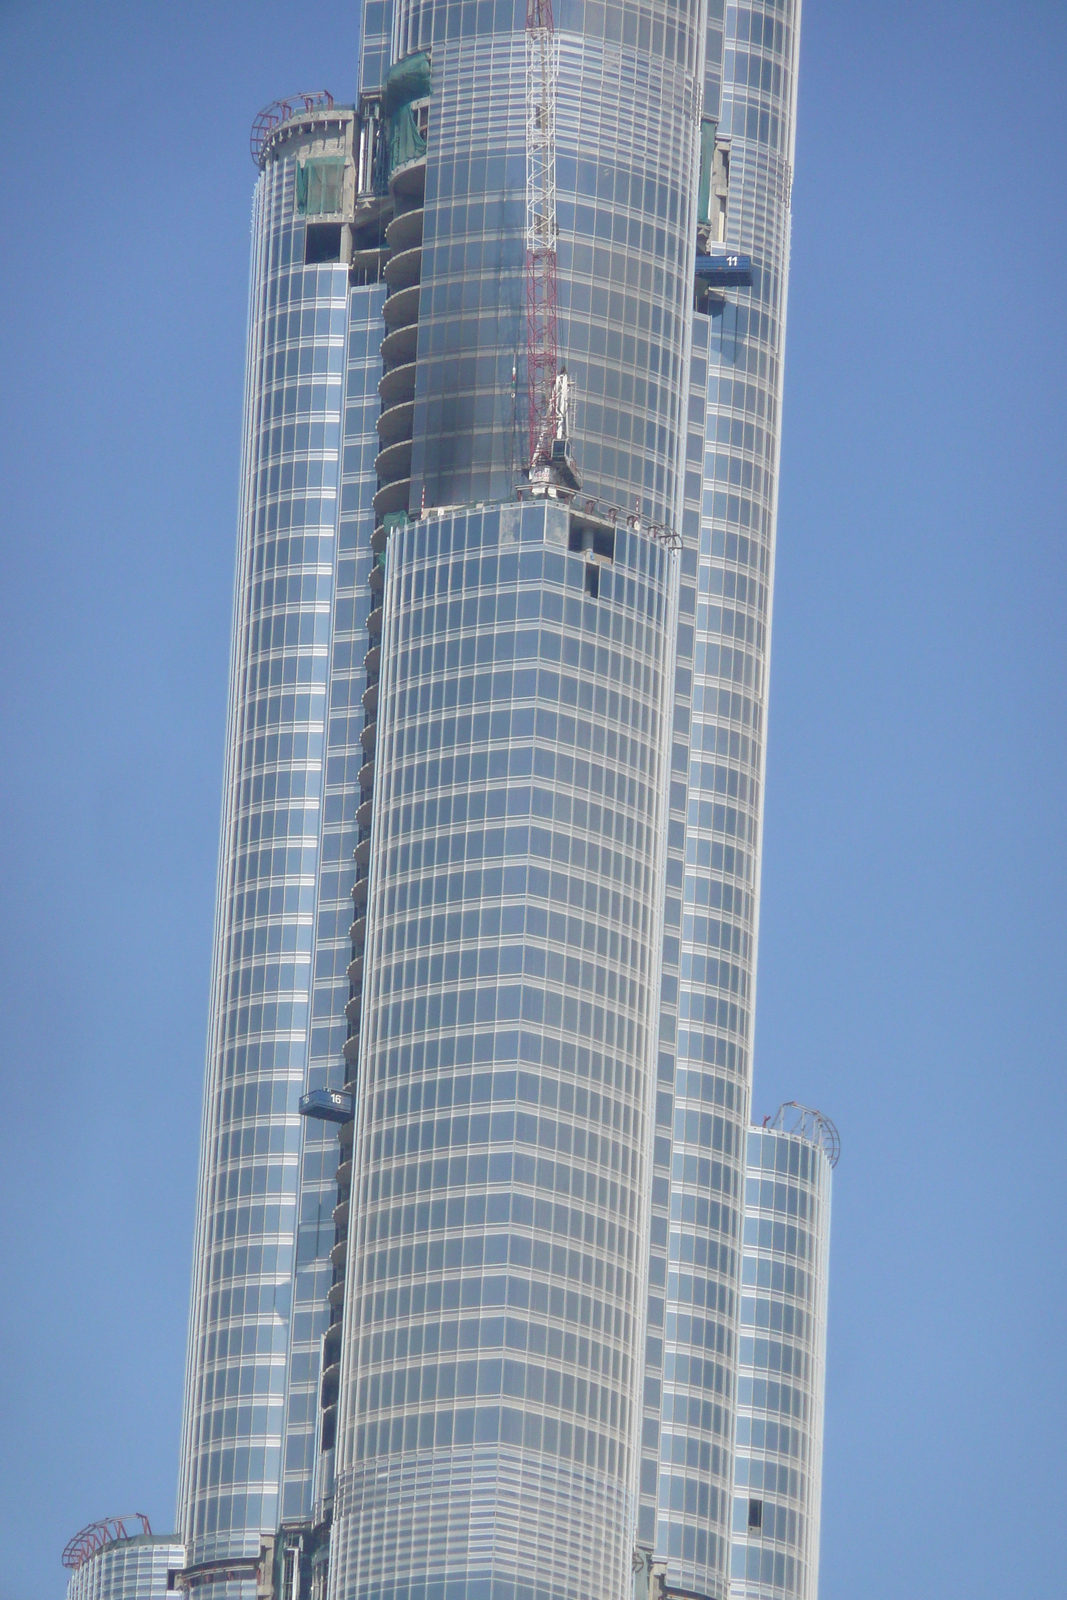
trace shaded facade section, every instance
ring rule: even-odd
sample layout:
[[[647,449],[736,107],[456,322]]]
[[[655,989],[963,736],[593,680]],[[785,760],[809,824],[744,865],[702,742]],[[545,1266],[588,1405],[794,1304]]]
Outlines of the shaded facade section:
[[[618,31],[600,7],[573,3],[559,11],[554,42],[556,214],[558,221],[559,358],[568,371],[574,396],[570,434],[586,494],[651,521],[678,527],[687,391],[702,36],[697,17],[673,12],[665,25],[634,4],[617,8]],[[493,7],[402,5],[398,15],[399,54],[429,49],[432,65],[410,509],[511,498],[526,460],[526,7],[509,3]]]
[[[377,482],[373,465],[378,445],[375,423],[379,409],[381,319],[384,285],[354,286],[349,290],[337,562],[330,643],[329,704],[324,773],[322,828],[316,903],[309,1049],[305,1088],[340,1087],[344,1080],[345,1011],[350,991],[353,855],[358,842],[359,775],[365,760],[366,623],[373,599],[368,584],[372,564],[373,500]],[[329,1326],[333,1252],[336,1241],[338,1139],[335,1125],[305,1118],[301,1155],[280,1520],[288,1523],[311,1516],[321,1434],[320,1409],[324,1338]]]

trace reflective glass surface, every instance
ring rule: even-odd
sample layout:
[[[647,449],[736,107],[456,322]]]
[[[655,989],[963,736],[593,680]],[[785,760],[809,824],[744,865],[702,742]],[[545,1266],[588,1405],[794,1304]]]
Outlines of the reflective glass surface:
[[[684,489],[681,624],[693,628],[694,653],[691,703],[676,715],[676,743],[688,743],[688,792],[676,1013],[664,1006],[663,1096],[672,1118],[670,1212],[651,1241],[650,1277],[666,1283],[663,1345],[650,1341],[648,1378],[663,1360],[660,1428],[648,1417],[638,1532],[668,1561],[669,1582],[713,1597],[725,1593],[729,1552],[734,1351],[744,1130],[748,1120],[759,891],[765,736],[796,76],[797,18],[792,0],[738,8],[710,0],[703,105],[729,143],[729,195],[724,245],[753,259],[754,286],[730,291],[693,323]]]
[[[749,1134],[740,1312],[731,1596],[736,1600],[817,1599],[831,1182],[831,1166],[823,1150],[799,1136],[767,1131]]]
[[[591,597],[587,560],[569,552],[569,513],[545,503],[431,516],[391,534],[386,575],[362,1046],[331,1577],[332,1594],[420,1597],[446,1582],[449,1594],[512,1593],[526,1585],[561,1594],[618,1595],[629,1568],[651,1131],[668,729],[661,711],[670,683],[675,557],[654,541],[620,527]]]
[[[680,9],[592,5],[566,0],[557,12],[555,40],[555,155],[560,359],[572,384],[571,438],[586,493],[625,510],[677,527],[687,391],[700,52],[693,16]],[[526,59],[525,6],[401,5],[397,16],[401,51],[430,46],[433,66],[416,392],[412,508],[509,498],[529,451],[526,360]]]
[[[191,1562],[258,1554],[261,1535],[313,1512],[323,1337],[333,1298],[346,1301],[332,1595],[463,1596],[624,1592],[633,1534],[666,1561],[670,1585],[725,1597],[736,1508],[735,1409],[759,1378],[746,1344],[742,1249],[798,22],[795,0],[702,9],[562,0],[555,12],[559,346],[574,387],[570,430],[586,493],[620,512],[611,564],[571,551],[566,511],[513,499],[528,451],[526,371],[526,6],[505,0],[370,0],[361,27],[362,89],[379,88],[392,61],[427,47],[431,62],[408,524],[388,533],[376,733],[363,710],[374,530],[383,284],[351,287],[341,264],[305,266],[294,149],[268,166],[257,189],[231,698],[180,1503]],[[691,311],[700,110],[730,143],[725,246],[753,257],[754,285]],[[360,1049],[355,1185],[338,1205],[336,1130],[296,1116],[300,1091],[344,1081],[346,1036],[352,1073]],[[787,1520],[767,1571],[800,1596],[813,1570],[811,1470]],[[354,846],[372,857],[359,1027],[346,1023]],[[677,556],[623,522],[633,511],[680,531]],[[373,769],[373,838],[355,832],[361,770]],[[215,1600],[250,1592],[219,1582]]]
[[[160,1537],[149,1535],[114,1541],[99,1550],[71,1574],[67,1589],[67,1600],[163,1600],[172,1592],[172,1574],[184,1566],[184,1546],[173,1536]]]
[[[192,1562],[259,1552],[261,1532],[277,1527],[301,1131],[297,1105],[306,1072],[322,815],[327,688],[335,577],[343,368],[347,322],[348,272],[339,266],[303,266],[304,225],[294,203],[296,159],[271,163],[256,186],[243,468],[226,766],[179,1510]]]
[[[379,411],[381,312],[385,286],[353,287],[349,297],[338,551],[330,648],[329,705],[323,791],[323,812],[315,927],[307,1088],[339,1087],[344,1077],[345,1007],[349,997],[350,928],[360,770],[363,760],[366,623],[372,602],[369,587],[377,438],[374,424]],[[321,1343],[328,1321],[338,1157],[337,1131],[333,1124],[304,1120],[286,1418],[281,1515],[286,1521],[310,1515],[316,1462]]]

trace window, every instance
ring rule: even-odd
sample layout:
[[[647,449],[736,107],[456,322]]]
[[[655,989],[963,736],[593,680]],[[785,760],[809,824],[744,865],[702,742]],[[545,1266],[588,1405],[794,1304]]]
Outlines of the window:
[[[762,1531],[763,1521],[763,1499],[750,1498],[748,1502],[748,1529],[752,1532]]]

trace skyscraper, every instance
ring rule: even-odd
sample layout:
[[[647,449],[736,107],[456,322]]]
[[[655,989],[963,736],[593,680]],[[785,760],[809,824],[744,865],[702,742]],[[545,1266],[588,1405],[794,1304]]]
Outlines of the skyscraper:
[[[767,693],[799,12],[793,0],[696,11],[630,3],[366,3],[356,104],[303,94],[257,118],[245,429],[226,776],[179,1506],[188,1588],[249,1598],[276,1532],[275,1578],[343,1597],[619,1596],[628,1591],[635,1543],[663,1564],[657,1582],[720,1600],[752,1529],[734,1532],[739,1370],[748,1376],[741,1296]],[[809,1596],[817,1539],[800,1550],[783,1592]],[[821,1441],[821,1388],[809,1394],[808,1447]]]
[[[738,1361],[734,1517],[730,1592],[733,1600],[761,1600],[770,1593],[787,1593],[801,1600],[817,1600],[831,1176],[840,1149],[836,1131],[829,1119],[794,1104],[781,1106],[772,1126],[748,1134]]]

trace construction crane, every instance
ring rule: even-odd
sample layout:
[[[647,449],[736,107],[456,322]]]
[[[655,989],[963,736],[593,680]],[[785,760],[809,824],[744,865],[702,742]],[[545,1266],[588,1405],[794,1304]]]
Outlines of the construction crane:
[[[526,203],[527,359],[530,483],[543,491],[555,483],[574,490],[581,485],[568,450],[569,379],[558,358],[557,273],[557,239],[555,161],[556,53],[552,0],[527,0],[526,29],[526,136],[527,178]]]

